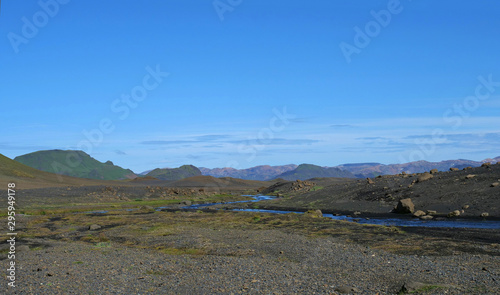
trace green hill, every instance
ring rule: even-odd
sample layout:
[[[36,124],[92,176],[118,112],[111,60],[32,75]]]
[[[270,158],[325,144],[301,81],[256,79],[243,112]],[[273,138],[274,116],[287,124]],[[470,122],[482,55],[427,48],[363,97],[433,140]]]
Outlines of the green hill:
[[[178,168],[164,168],[162,169],[158,168],[153,170],[145,175],[148,176],[154,177],[158,179],[165,180],[178,180],[194,176],[201,176],[202,174],[200,170],[196,167],[192,165],[184,165]]]
[[[278,178],[282,178],[286,180],[290,180],[290,181],[299,179],[302,180],[321,177],[326,177],[349,178],[356,178],[351,172],[342,170],[338,168],[332,167],[322,167],[310,164],[300,164],[295,170],[288,171],[276,177]]]
[[[41,171],[35,169],[8,158],[0,154],[0,175],[7,177],[14,177],[31,178],[35,178],[36,175],[40,174]]]
[[[46,187],[53,187],[75,185],[106,185],[109,183],[98,180],[85,179],[53,174],[48,172],[41,171],[25,165],[11,159],[0,154],[0,183],[6,184],[11,182],[15,183],[17,189],[24,189]]]
[[[14,160],[36,169],[52,173],[76,177],[83,178],[106,180],[115,180],[131,178],[137,177],[131,170],[122,168],[109,161],[105,163],[100,162],[82,151],[64,150],[48,150],[46,151],[40,151],[16,157]]]

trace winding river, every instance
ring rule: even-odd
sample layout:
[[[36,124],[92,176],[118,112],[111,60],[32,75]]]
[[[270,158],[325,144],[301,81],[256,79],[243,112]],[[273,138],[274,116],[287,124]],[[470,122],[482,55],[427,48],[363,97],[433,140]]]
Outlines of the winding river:
[[[323,217],[327,217],[336,220],[341,220],[355,222],[362,224],[369,224],[391,226],[422,227],[458,228],[469,228],[492,229],[500,229],[500,221],[490,220],[421,220],[417,218],[408,219],[404,218],[368,218],[344,216],[338,216],[331,214],[323,214]],[[260,195],[251,196],[254,200],[244,201],[240,201],[220,203],[198,204],[183,207],[183,209],[202,209],[206,207],[217,205],[226,204],[257,202],[274,199],[277,197]],[[233,211],[240,211],[266,213],[285,214],[291,213],[302,214],[305,212],[261,209],[229,209]]]

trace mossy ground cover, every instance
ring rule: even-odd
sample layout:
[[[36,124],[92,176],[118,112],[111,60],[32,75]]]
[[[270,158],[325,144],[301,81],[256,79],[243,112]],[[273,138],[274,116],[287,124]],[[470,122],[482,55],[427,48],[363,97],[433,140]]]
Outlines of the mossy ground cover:
[[[271,231],[276,230],[288,233],[297,233],[312,239],[330,237],[346,243],[355,243],[397,254],[412,255],[448,255],[463,252],[477,252],[479,246],[484,254],[500,255],[498,248],[488,245],[481,245],[471,241],[457,241],[435,237],[424,237],[420,235],[406,232],[404,228],[373,225],[363,225],[351,222],[333,220],[326,218],[316,218],[302,214],[277,214],[246,212],[232,212],[220,210],[211,212],[197,211],[187,211],[165,212],[147,210],[125,211],[121,207],[102,214],[89,214],[74,212],[70,209],[47,210],[45,215],[24,216],[19,222],[19,239],[32,239],[61,240],[71,242],[82,242],[94,244],[98,248],[107,248],[116,243],[134,247],[153,249],[172,255],[198,255],[218,253],[225,247],[227,255],[239,255],[243,253],[252,253],[252,249],[234,249],[234,245],[226,245],[223,238],[219,240],[213,238],[214,232],[231,234],[235,231]],[[101,228],[93,231],[89,230],[91,224],[98,224]],[[86,207],[86,211],[92,208]]]

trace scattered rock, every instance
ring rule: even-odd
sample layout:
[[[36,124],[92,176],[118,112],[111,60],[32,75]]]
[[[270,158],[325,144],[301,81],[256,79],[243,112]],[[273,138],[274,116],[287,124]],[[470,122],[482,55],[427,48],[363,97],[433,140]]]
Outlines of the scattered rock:
[[[96,224],[93,224],[89,226],[89,230],[97,230],[102,228],[101,226]]]
[[[358,291],[360,290],[354,287],[344,286],[340,286],[334,289],[334,290],[342,294],[356,293],[360,292]]]
[[[433,175],[427,172],[424,173],[418,176],[417,182],[421,182],[426,181],[434,177],[433,176]]]
[[[321,217],[323,217],[322,211],[318,209],[316,210],[309,210],[304,214],[310,217],[316,218]]]
[[[452,171],[458,171],[461,169],[454,167],[453,167],[448,170]]]
[[[470,166],[466,166],[468,167],[463,168],[463,170],[468,170],[473,168]]]
[[[413,213],[414,211],[414,205],[411,200],[411,198],[407,198],[399,201],[395,208],[393,210],[394,213],[402,214]]]
[[[421,210],[418,210],[412,214],[414,215],[412,216],[416,217],[420,217],[426,215],[426,214],[425,212]]]
[[[415,281],[408,281],[410,282],[405,282],[401,288],[397,293],[398,294],[418,293],[423,290],[429,287],[430,286],[434,286],[430,284],[427,284]]]
[[[459,210],[455,210],[453,211],[449,213],[448,213],[447,217],[455,217],[460,216],[461,212]]]
[[[430,170],[430,173],[433,174],[438,173],[438,169],[434,169]]]
[[[369,178],[365,179],[367,180],[367,184],[374,184],[375,182]]]
[[[192,204],[193,203],[189,200],[184,200],[180,203],[187,206],[191,206]]]
[[[488,217],[489,215],[489,213],[488,212],[484,212],[480,214],[480,217]]]
[[[471,206],[467,205],[465,205],[461,208],[465,210],[469,208]]]
[[[490,167],[491,166],[491,162],[487,162],[485,163],[484,163],[480,166],[483,167]]]
[[[491,184],[491,187],[496,187],[500,185],[500,182],[495,182]]]
[[[423,215],[425,216],[421,216],[420,219],[424,220],[428,220],[433,219],[433,216],[429,215]]]
[[[475,177],[477,175],[470,174],[465,177],[467,179],[471,179]]]
[[[426,213],[427,211],[427,215],[430,215],[435,214],[438,212],[435,210],[427,210]]]

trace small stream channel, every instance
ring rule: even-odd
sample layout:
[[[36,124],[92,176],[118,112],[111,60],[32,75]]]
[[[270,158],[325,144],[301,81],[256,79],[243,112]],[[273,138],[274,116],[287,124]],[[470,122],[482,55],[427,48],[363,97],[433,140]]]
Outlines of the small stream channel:
[[[339,216],[331,214],[323,214],[323,216],[336,220],[342,220],[360,223],[361,224],[369,224],[391,226],[424,227],[457,228],[469,228],[492,229],[500,229],[500,221],[490,220],[421,220],[417,218],[373,218],[353,217],[341,215]],[[250,197],[254,198],[253,200],[218,203],[200,204],[194,204],[189,206],[181,207],[184,209],[191,209],[195,210],[216,205],[241,203],[258,202],[277,198],[273,196],[256,195]],[[240,211],[264,213],[286,214],[291,213],[302,214],[305,212],[295,211],[272,210],[264,209],[229,209],[233,211]]]

